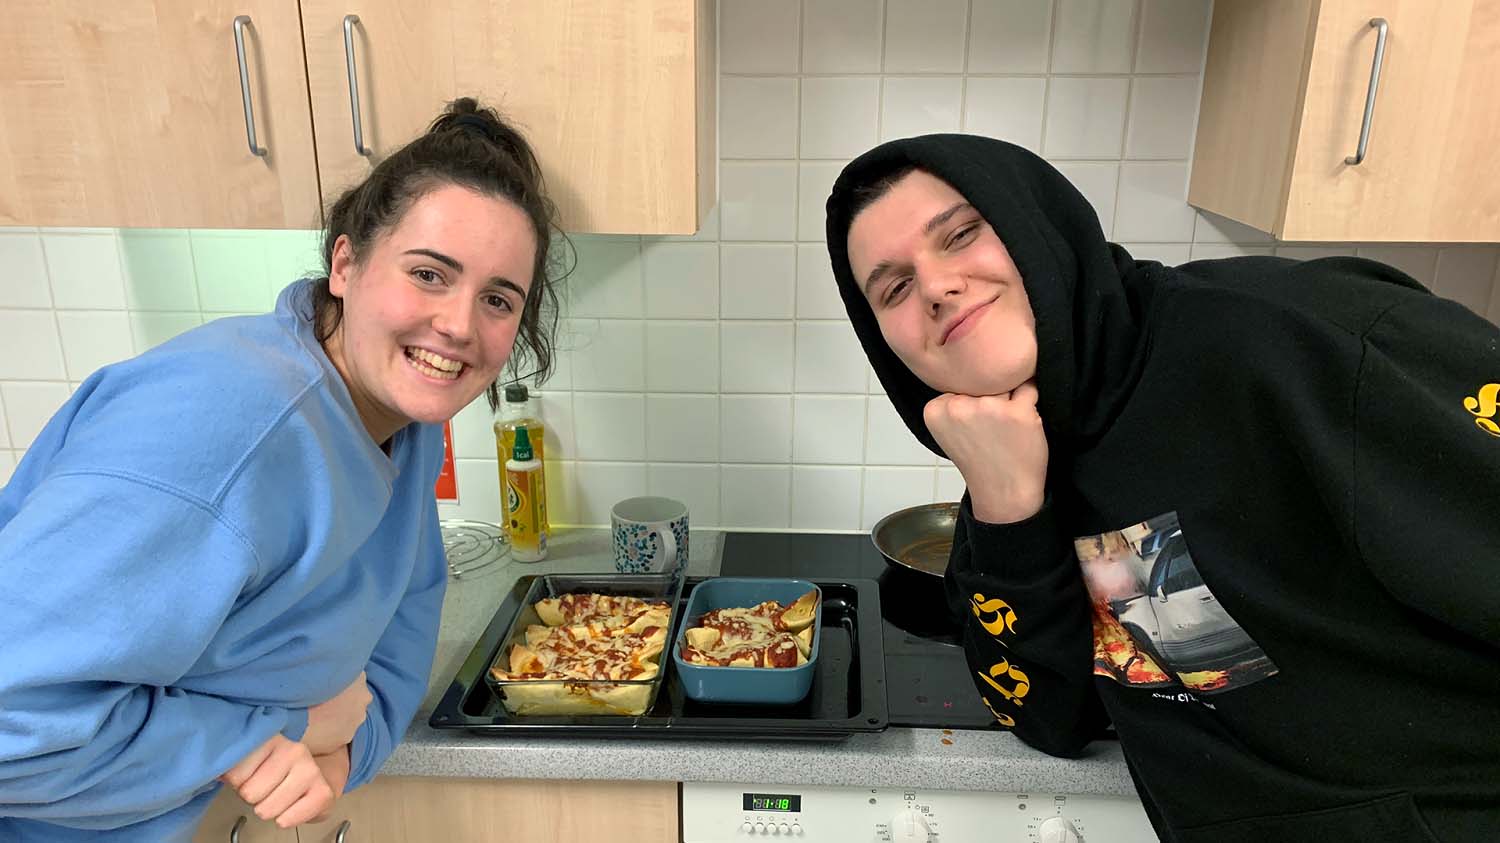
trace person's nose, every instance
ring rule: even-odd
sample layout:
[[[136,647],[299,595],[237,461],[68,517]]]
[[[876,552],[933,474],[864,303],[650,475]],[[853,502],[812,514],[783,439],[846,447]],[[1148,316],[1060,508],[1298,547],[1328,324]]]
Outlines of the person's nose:
[[[966,289],[968,283],[962,272],[953,267],[943,265],[938,262],[928,262],[915,265],[915,280],[926,307],[934,315],[939,314],[945,307],[956,303]]]
[[[432,326],[437,332],[459,344],[466,344],[474,335],[475,304],[471,297],[460,295],[444,296],[432,315]]]

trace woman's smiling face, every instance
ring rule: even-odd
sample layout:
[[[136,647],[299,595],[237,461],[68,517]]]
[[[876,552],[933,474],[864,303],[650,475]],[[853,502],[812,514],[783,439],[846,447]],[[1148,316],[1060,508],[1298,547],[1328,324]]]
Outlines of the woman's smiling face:
[[[364,425],[378,444],[410,422],[440,423],[449,419],[494,383],[512,352],[535,263],[536,238],[527,215],[512,202],[449,183],[417,197],[395,226],[378,237],[363,255],[355,256],[347,238],[340,238],[333,253],[328,289],[343,302],[341,323],[326,343],[327,351],[349,389]]]

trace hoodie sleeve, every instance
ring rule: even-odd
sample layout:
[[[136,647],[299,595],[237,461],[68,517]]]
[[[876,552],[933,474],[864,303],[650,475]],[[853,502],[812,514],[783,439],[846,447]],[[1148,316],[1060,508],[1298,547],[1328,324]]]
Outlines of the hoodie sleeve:
[[[997,720],[1030,745],[1049,754],[1067,757],[1080,755],[1085,745],[1102,733],[1107,720],[1094,686],[1092,624],[1088,598],[1071,542],[1064,539],[1049,500],[1035,516],[1017,524],[995,525],[977,521],[966,493],[961,505],[945,584],[951,608],[962,616],[964,648],[978,691]]]
[[[106,829],[150,819],[183,805],[277,732],[298,739],[306,726],[306,711],[252,704],[174,687],[202,654],[258,568],[251,548],[205,505],[145,481],[114,475],[65,473],[43,481],[0,532],[0,815],[35,819],[78,828]]]
[[[1500,648],[1500,445],[1500,329],[1453,302],[1422,295],[1390,309],[1366,332],[1355,403],[1353,536],[1364,562],[1397,600],[1454,629]]]
[[[364,672],[373,698],[367,710],[367,718],[350,745],[351,771],[345,790],[350,791],[372,779],[402,739],[427,690],[436,645],[447,578],[447,567],[438,520],[435,498],[424,510],[422,551],[407,590],[392,619],[378,641]]]

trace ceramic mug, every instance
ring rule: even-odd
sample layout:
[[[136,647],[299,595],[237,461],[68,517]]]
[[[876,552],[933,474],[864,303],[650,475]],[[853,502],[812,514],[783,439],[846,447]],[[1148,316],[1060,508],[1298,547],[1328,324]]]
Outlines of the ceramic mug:
[[[623,573],[669,573],[680,576],[685,569],[689,558],[688,513],[685,503],[662,497],[636,497],[618,501],[611,510],[612,539],[616,571]]]

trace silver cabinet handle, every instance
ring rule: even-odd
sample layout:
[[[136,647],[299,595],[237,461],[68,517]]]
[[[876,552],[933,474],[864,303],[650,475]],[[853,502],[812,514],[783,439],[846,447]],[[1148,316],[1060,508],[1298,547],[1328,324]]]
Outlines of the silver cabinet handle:
[[[1378,29],[1377,39],[1356,155],[1346,157],[1345,163],[1349,165],[1360,165],[1366,157],[1380,75],[1382,67],[1389,27],[1388,22],[1383,18],[1370,19],[1369,26]]]
[[[364,145],[360,105],[358,91],[356,63],[353,39],[353,27],[361,21],[357,15],[350,14],[343,17],[344,42],[346,58],[346,67],[352,116],[354,143],[357,153],[362,156],[369,156],[372,152]]]
[[[240,833],[242,829],[247,823],[247,819],[244,815],[240,815],[237,819],[230,832],[229,839],[230,843],[239,843],[240,839]]]
[[[351,821],[346,820],[341,823],[336,832],[335,843],[346,843],[346,836],[351,827]]]
[[[249,150],[254,156],[267,156],[267,150],[258,145],[252,105],[252,101],[243,34],[245,26],[251,24],[251,18],[247,15],[240,15],[233,19],[233,29],[243,107]]]

